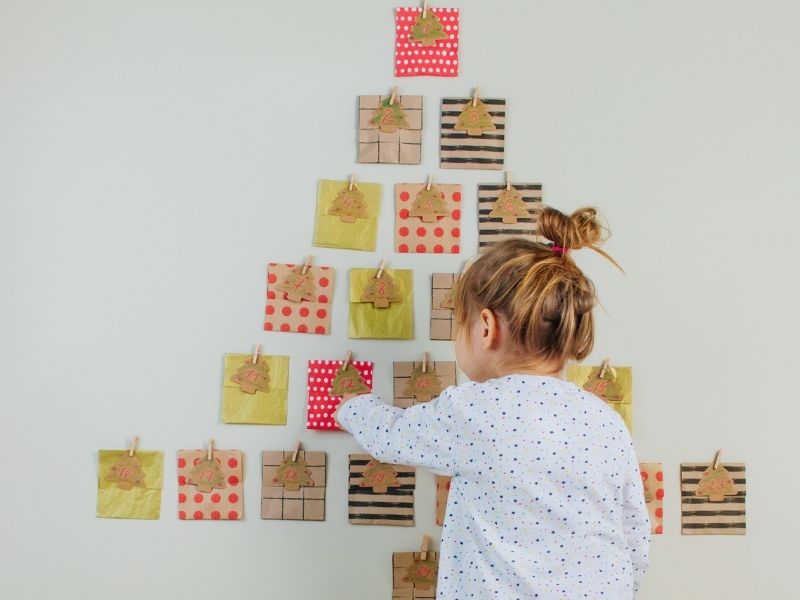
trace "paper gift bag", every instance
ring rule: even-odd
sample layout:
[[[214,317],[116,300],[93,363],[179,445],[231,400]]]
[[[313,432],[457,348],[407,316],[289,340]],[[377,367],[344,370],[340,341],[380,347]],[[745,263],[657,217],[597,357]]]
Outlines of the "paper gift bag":
[[[415,471],[413,467],[381,463],[367,454],[351,454],[349,458],[349,494],[348,498],[349,520],[352,524],[414,526],[414,505]]]
[[[178,515],[180,520],[239,520],[243,518],[244,508],[242,452],[238,450],[213,450],[211,461],[207,460],[207,450],[202,449],[194,450],[179,450],[177,462],[178,470]]]
[[[426,190],[428,184],[396,184],[395,189],[395,250],[400,253],[422,253],[455,254],[460,253],[461,233],[460,225],[461,209],[461,186],[457,184],[431,184],[431,190]],[[426,192],[439,192],[432,198]]]
[[[257,365],[252,365],[253,354],[226,354],[224,361],[223,395],[222,399],[221,420],[225,423],[286,425],[287,415],[289,356],[280,356],[258,355]]]
[[[455,340],[454,307],[454,300],[453,296],[455,284],[460,274],[454,273],[432,273],[430,331],[430,340]]]
[[[479,252],[483,253],[496,244],[508,238],[522,238],[541,243],[547,241],[538,234],[537,211],[542,207],[542,183],[514,183],[508,191],[506,184],[478,184],[479,235]]]
[[[414,552],[403,552],[393,553],[392,565],[393,569],[393,591],[392,600],[419,600],[426,599],[431,600],[436,597],[436,584],[438,573],[439,554],[437,552],[427,551],[424,558],[422,554]]]
[[[707,463],[681,463],[681,511],[682,535],[744,535],[746,531],[746,476],[745,463],[720,463],[717,470]]]
[[[342,395],[333,395],[331,388],[345,361],[341,360],[313,360],[308,363],[307,389],[308,395],[307,429],[317,430],[340,431],[332,416],[342,400]],[[350,362],[350,366],[355,369],[367,391],[371,391],[373,383],[373,362],[356,360]]]
[[[422,7],[400,7],[396,9],[395,62],[395,77],[429,76],[436,77],[457,77],[459,72],[459,8],[428,8],[424,16]]]
[[[269,520],[298,520],[325,521],[326,475],[326,452],[318,452],[298,451],[296,457],[293,461],[293,451],[263,451],[262,456],[262,491],[261,518]]]
[[[365,96],[359,96],[358,163],[405,164],[417,165],[421,163],[422,121],[423,96],[398,95],[391,104],[391,96]]]
[[[368,287],[374,285],[377,269],[350,269],[349,303],[349,316],[348,337],[353,338],[398,339],[413,339],[413,274],[411,270],[400,270],[384,269],[381,279],[387,283],[387,293],[397,294],[386,301],[388,308],[376,308],[376,302],[361,299]]]
[[[323,247],[342,248],[369,251],[375,251],[382,190],[380,184],[358,182],[354,184],[355,195],[348,193],[350,185],[348,181],[320,180],[318,188],[316,215],[313,245]]]
[[[632,367],[609,367],[603,377],[600,377],[602,366],[593,366],[571,365],[566,369],[567,380],[598,396],[613,408],[623,419],[628,429],[632,432]]]
[[[309,266],[303,274],[303,265],[272,263],[268,266],[268,287],[264,330],[273,331],[325,334],[330,333],[331,307],[333,292],[334,271],[331,267],[319,266]]]
[[[428,361],[424,371],[422,361],[417,362],[394,362],[394,398],[393,403],[395,407],[405,408],[430,401],[438,396],[447,387],[456,385],[456,363],[452,361]]]
[[[651,527],[650,530],[651,534],[663,534],[663,501],[664,495],[663,468],[661,463],[640,463],[640,471],[644,489],[645,499],[649,514]]]
[[[445,520],[447,503],[452,480],[452,478],[447,476],[436,475],[436,524],[442,526]]]
[[[145,519],[155,520],[160,518],[161,494],[163,483],[163,451],[135,451],[131,457],[128,450],[99,450],[98,456],[99,460],[97,506],[96,516],[103,518]]]
[[[440,134],[440,167],[452,169],[478,169],[501,170],[504,164],[505,135],[506,125],[506,100],[483,98],[478,100],[478,107],[484,111],[484,118],[487,124],[482,132],[463,130],[459,121],[463,112],[472,102],[473,98],[442,98]]]

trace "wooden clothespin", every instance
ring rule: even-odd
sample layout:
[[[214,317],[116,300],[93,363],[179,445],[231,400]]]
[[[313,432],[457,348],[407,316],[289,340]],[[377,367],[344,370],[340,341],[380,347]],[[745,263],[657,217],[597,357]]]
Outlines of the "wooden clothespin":
[[[208,443],[207,454],[207,460],[211,461],[213,458],[214,445],[214,441],[213,439],[209,439]]]
[[[260,355],[261,349],[261,345],[257,344],[254,351],[252,356],[251,363],[253,365],[257,364]]]
[[[376,279],[380,279],[382,277],[386,262],[385,259],[382,259],[375,277]]]
[[[420,553],[420,557],[423,561],[427,560],[427,556],[429,549],[430,539],[428,535],[423,535],[423,538]]]
[[[427,373],[428,363],[428,354],[427,352],[423,352],[422,369],[422,373]]]
[[[296,462],[298,453],[301,447],[301,442],[298,440],[294,449],[292,456],[292,462]]]
[[[390,97],[389,104],[391,106],[395,103],[397,96],[398,88],[399,87],[395,85],[392,89],[392,93]]]
[[[423,3],[423,11],[422,15],[423,19],[427,18],[428,4],[428,0],[424,0]]]
[[[342,365],[341,364],[340,371],[344,371],[348,366],[350,364],[352,357],[352,351],[348,351]]]
[[[139,440],[139,437],[134,435],[131,442],[128,455],[130,456],[134,456]]]
[[[305,275],[310,267],[312,262],[312,256],[308,255],[301,271],[301,274]]]
[[[430,191],[432,186],[433,179],[433,175],[429,175],[426,186],[426,191]]]
[[[472,106],[476,108],[477,104],[479,97],[479,87],[475,87],[474,90],[472,101]]]
[[[356,187],[355,182],[355,175],[353,174],[351,174],[351,178],[350,176],[348,191],[351,191]]]
[[[605,375],[610,366],[610,358],[605,358],[602,363],[598,377],[602,379]]]
[[[511,190],[511,176],[510,171],[506,170],[505,172],[505,176],[506,190]]]
[[[719,464],[721,457],[722,453],[722,449],[720,449],[716,452],[712,466],[712,470],[716,470],[719,468]]]

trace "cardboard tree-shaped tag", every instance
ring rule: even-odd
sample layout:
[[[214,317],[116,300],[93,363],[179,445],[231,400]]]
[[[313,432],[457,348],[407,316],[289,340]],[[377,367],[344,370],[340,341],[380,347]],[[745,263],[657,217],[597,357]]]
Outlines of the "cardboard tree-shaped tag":
[[[361,483],[361,487],[372,488],[375,493],[382,494],[386,493],[390,487],[399,487],[402,485],[398,478],[397,472],[393,466],[373,459],[367,465],[364,470]]]
[[[214,489],[222,489],[226,488],[225,476],[219,463],[214,459],[203,458],[191,470],[186,480],[188,484],[195,485],[199,491],[206,493],[210,492]]]
[[[381,105],[374,113],[372,117],[369,121],[369,124],[378,126],[381,132],[389,134],[395,133],[396,129],[408,129],[411,127],[406,117],[405,112],[400,102],[396,100],[393,103],[391,98],[382,101]]]
[[[455,308],[455,288],[452,288],[447,291],[439,304],[439,308],[446,309],[451,309],[451,310]]]
[[[425,402],[429,401],[440,394],[444,388],[443,383],[434,370],[429,367],[424,371],[422,365],[415,368],[403,392],[404,396],[413,396],[418,400]]]
[[[254,365],[250,357],[248,357],[235,373],[231,376],[230,380],[234,383],[239,384],[242,392],[249,394],[255,394],[258,390],[268,394],[270,390],[270,385],[269,367],[266,360],[259,355]]]
[[[405,574],[402,579],[403,582],[410,583],[417,589],[422,590],[428,590],[437,584],[438,568],[438,562],[429,558],[423,559],[415,554],[413,562],[409,566]]]
[[[145,488],[145,474],[139,459],[135,454],[131,456],[127,453],[120,456],[114,463],[105,479],[109,482],[116,483],[117,487],[122,490],[129,491],[134,487]]]
[[[488,217],[501,218],[504,224],[516,224],[519,218],[525,218],[530,219],[531,215],[519,191],[512,187],[502,191],[493,205],[493,208]]]
[[[436,222],[441,217],[446,217],[450,215],[450,211],[440,192],[435,186],[431,186],[431,188],[423,187],[416,196],[409,211],[409,215],[415,217],[419,217],[423,222],[430,223]]]
[[[341,222],[346,223],[354,223],[358,219],[365,219],[369,217],[367,207],[363,192],[354,185],[350,190],[350,186],[346,186],[338,192],[327,212],[328,215],[334,216],[338,216]]]
[[[391,276],[384,272],[380,278],[371,278],[369,282],[365,287],[360,298],[360,302],[371,302],[375,308],[388,308],[392,302],[399,302],[403,300],[403,296],[399,288]]]
[[[737,490],[735,489],[733,479],[728,471],[721,464],[716,467],[710,466],[705,471],[698,484],[695,494],[697,496],[707,496],[710,502],[719,502],[723,501],[725,496],[737,496]]]
[[[466,131],[469,136],[480,136],[486,131],[494,131],[496,128],[484,103],[479,100],[473,102],[471,99],[460,114],[454,127],[455,131]]]
[[[445,31],[441,22],[432,10],[428,9],[422,13],[421,12],[412,26],[409,41],[418,43],[424,46],[434,46],[438,40],[444,40],[449,39],[449,35]]]
[[[299,265],[293,269],[280,283],[276,285],[276,289],[286,294],[286,299],[292,302],[299,303],[303,301],[311,302],[317,299],[317,290],[315,280],[311,270],[303,265]],[[303,268],[307,270],[303,274]]]
[[[313,487],[315,484],[311,477],[311,472],[306,466],[305,461],[300,459],[292,460],[291,457],[287,457],[276,471],[276,475],[273,479],[273,483],[277,485],[282,486],[288,491],[297,492],[303,487]]]
[[[594,370],[589,376],[583,387],[587,391],[594,394],[608,403],[620,403],[624,397],[623,390],[616,381],[617,375],[615,369],[609,366],[604,369],[602,366]]]
[[[329,394],[332,396],[342,396],[348,394],[362,394],[369,393],[370,389],[367,385],[361,378],[360,372],[348,361],[337,373],[331,385]]]

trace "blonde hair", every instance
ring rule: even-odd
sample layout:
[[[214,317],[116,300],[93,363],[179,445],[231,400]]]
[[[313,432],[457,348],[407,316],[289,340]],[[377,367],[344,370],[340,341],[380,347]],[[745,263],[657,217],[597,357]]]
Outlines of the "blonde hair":
[[[594,326],[592,312],[597,300],[594,286],[572,259],[569,253],[582,248],[593,249],[619,267],[612,257],[598,247],[607,239],[607,229],[602,225],[594,208],[580,208],[568,216],[549,206],[538,210],[538,233],[551,241],[552,245],[532,242],[521,238],[509,239],[497,244],[473,263],[459,279],[455,293],[455,321],[458,329],[467,324],[484,308],[488,308],[506,321],[512,347],[508,350],[516,357],[554,365],[560,369],[569,360],[582,360],[590,353],[594,342]]]

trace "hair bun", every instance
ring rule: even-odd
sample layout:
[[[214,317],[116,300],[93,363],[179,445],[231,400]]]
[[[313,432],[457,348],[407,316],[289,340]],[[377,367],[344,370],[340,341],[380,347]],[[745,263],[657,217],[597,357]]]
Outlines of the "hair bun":
[[[592,207],[584,207],[575,211],[569,216],[552,207],[543,207],[539,216],[539,233],[557,246],[571,250],[575,250],[585,247],[589,247],[595,249],[607,239],[607,230],[598,216],[596,209]]]

